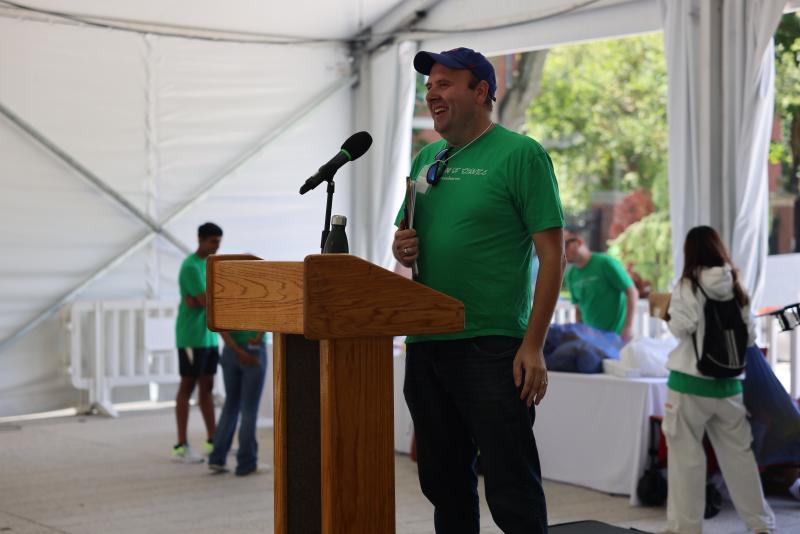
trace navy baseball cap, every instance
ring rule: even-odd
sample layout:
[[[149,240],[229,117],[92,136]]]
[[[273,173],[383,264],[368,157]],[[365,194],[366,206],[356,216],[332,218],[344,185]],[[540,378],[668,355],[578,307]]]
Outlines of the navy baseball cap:
[[[459,47],[439,54],[423,51],[418,52],[414,58],[414,69],[423,75],[429,75],[434,64],[438,63],[452,69],[460,70],[465,69],[469,70],[480,80],[486,81],[489,86],[489,95],[492,100],[496,100],[495,93],[497,84],[493,66],[482,54],[466,47]]]

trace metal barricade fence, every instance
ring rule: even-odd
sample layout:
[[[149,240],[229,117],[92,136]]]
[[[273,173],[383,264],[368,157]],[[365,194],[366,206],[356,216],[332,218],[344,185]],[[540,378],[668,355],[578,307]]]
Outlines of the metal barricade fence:
[[[70,306],[67,324],[69,339],[69,372],[73,386],[78,389],[88,391],[88,406],[80,407],[94,409],[106,415],[116,416],[111,395],[113,388],[124,386],[146,386],[152,384],[174,384],[180,381],[174,331],[177,306],[174,302],[143,300],[136,301],[125,300],[121,301],[77,302]]]
[[[150,386],[152,401],[153,393],[160,385],[178,384],[180,380],[175,334],[175,322],[177,315],[177,303],[169,301],[145,300],[120,300],[115,301],[75,302],[65,312],[65,324],[68,340],[68,371],[72,384],[76,389],[86,391],[88,399],[77,408],[82,412],[94,411],[109,416],[117,416],[112,400],[113,388],[132,386]],[[269,362],[261,409],[262,419],[268,425],[272,419],[272,392],[271,375],[272,357],[271,336],[268,336],[267,353]],[[224,383],[220,376],[215,382],[214,394],[217,399],[224,398]]]

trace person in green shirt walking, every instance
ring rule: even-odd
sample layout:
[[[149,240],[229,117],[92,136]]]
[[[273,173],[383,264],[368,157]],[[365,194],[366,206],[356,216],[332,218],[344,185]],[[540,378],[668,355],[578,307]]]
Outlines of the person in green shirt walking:
[[[667,362],[669,371],[667,400],[662,428],[667,442],[668,466],[667,531],[678,533],[701,533],[705,500],[706,459],[702,444],[704,433],[709,437],[735,508],[748,527],[758,534],[771,533],[775,526],[774,514],[765,500],[752,447],[753,436],[742,397],[742,376],[731,378],[715,378],[703,375],[698,369],[696,351],[702,351],[706,328],[704,310],[706,299],[703,292],[711,299],[725,301],[736,300],[749,331],[748,345],[755,343],[755,325],[750,312],[749,297],[739,283],[737,274],[724,244],[716,231],[709,226],[697,226],[688,232],[684,246],[684,266],[681,278],[671,296],[666,318],[670,330],[679,340],[677,347],[670,352]]]
[[[217,252],[223,235],[222,229],[214,223],[207,222],[198,228],[198,249],[183,261],[178,278],[181,299],[176,322],[176,333],[181,381],[176,397],[177,444],[171,449],[174,460],[189,463],[201,463],[203,458],[195,455],[188,443],[187,432],[190,399],[196,385],[198,388],[198,401],[207,431],[207,439],[203,446],[204,453],[209,454],[213,449],[213,439],[215,431],[215,418],[212,391],[219,358],[217,334],[209,330],[206,325],[206,259]]]
[[[417,71],[428,76],[426,100],[436,129],[443,139],[422,149],[412,164],[411,178],[417,182],[413,229],[405,229],[400,208],[392,250],[397,261],[408,268],[417,260],[418,282],[462,301],[465,309],[465,326],[462,332],[408,337],[404,393],[414,424],[419,477],[423,494],[433,503],[436,534],[471,534],[479,532],[479,511],[475,462],[478,448],[486,481],[486,500],[496,524],[507,534],[531,534],[547,532],[547,513],[534,434],[535,407],[547,392],[547,371],[541,350],[561,286],[564,266],[563,245],[563,213],[551,160],[540,144],[490,121],[496,83],[493,66],[483,55],[465,47],[439,53],[419,52],[413,61]],[[540,261],[533,307],[531,278],[533,245]]]
[[[632,338],[632,329],[638,296],[638,292],[631,278],[619,261],[605,254],[590,251],[578,228],[567,228],[564,233],[565,239],[565,250],[567,261],[573,266],[566,272],[566,282],[573,303],[577,305],[577,322],[605,331],[618,333],[626,343]]]

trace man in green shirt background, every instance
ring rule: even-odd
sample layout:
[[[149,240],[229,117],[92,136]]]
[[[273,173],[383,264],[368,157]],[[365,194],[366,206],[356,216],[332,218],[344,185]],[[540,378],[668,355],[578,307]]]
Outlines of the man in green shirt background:
[[[172,455],[175,460],[187,463],[201,463],[203,458],[195,455],[188,443],[187,432],[190,399],[196,384],[198,388],[198,403],[207,429],[207,440],[203,446],[204,452],[209,455],[213,450],[213,440],[215,432],[215,417],[212,390],[219,359],[217,334],[207,329],[206,322],[206,259],[218,250],[223,234],[222,229],[214,223],[207,222],[198,228],[198,247],[195,253],[188,256],[181,265],[178,280],[181,298],[176,323],[176,340],[178,351],[181,380],[176,399],[177,444],[173,447]]]
[[[577,321],[601,330],[619,334],[626,343],[632,338],[632,329],[638,294],[633,281],[619,261],[605,254],[590,251],[579,229],[570,226],[564,231],[566,259],[573,266],[566,272],[566,283],[573,303],[577,305]]]

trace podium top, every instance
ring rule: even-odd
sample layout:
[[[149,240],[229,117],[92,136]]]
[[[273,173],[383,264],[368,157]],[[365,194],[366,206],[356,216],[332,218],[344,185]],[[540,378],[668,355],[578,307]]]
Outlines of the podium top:
[[[460,301],[398,275],[355,256],[347,254],[308,255],[303,262],[272,262],[245,255],[212,255],[207,262],[207,325],[212,331],[251,330],[303,334],[310,339],[324,339],[373,336],[415,335],[461,331],[464,326],[464,307]]]

